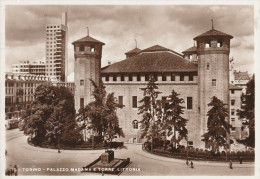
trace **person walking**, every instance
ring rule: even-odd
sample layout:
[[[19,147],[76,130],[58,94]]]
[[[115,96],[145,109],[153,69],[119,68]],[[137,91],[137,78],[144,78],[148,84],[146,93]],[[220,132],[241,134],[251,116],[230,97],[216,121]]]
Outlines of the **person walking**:
[[[230,169],[233,169],[232,165],[232,161],[230,159],[229,164]]]
[[[190,162],[191,168],[194,168],[193,162],[192,161]]]
[[[17,165],[14,165],[14,175],[17,176],[18,176],[18,169]]]

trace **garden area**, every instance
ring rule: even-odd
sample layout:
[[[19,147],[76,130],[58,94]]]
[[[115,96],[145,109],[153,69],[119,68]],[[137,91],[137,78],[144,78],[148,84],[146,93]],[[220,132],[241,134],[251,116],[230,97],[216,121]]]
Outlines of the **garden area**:
[[[145,150],[145,151],[153,154],[171,158],[183,159],[187,159],[188,158],[191,160],[213,161],[223,161],[223,162],[231,160],[234,162],[240,162],[242,159],[242,162],[253,162],[255,158],[255,153],[252,149],[252,151],[246,150],[248,151],[231,152],[227,151],[227,154],[225,151],[219,152],[215,152],[213,151],[200,149],[191,147],[186,148],[188,147],[181,146],[177,148],[172,147],[172,146],[168,140],[168,146],[167,144],[161,147],[157,146],[159,145],[154,144],[153,153],[151,150],[151,144],[146,142],[143,146],[143,150]]]

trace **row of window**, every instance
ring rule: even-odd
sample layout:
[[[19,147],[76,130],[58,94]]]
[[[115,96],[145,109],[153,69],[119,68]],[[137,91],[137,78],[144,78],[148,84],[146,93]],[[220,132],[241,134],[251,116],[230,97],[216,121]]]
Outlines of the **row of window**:
[[[81,45],[78,47],[76,47],[76,51],[87,51],[88,47],[88,46]],[[90,48],[90,52],[95,52],[95,50],[94,46],[91,46]]]
[[[223,45],[223,40],[221,39],[220,38],[217,42],[217,47],[222,47]],[[212,47],[211,41],[207,41],[205,44],[204,48],[205,46],[205,48],[209,48]],[[202,47],[204,46],[200,46],[203,44],[199,44],[200,47]]]
[[[128,81],[133,81],[133,76],[134,75],[130,74],[126,76],[128,76]],[[113,79],[111,80],[116,81],[118,80],[117,76],[118,78],[117,74],[114,74],[112,75]],[[125,77],[127,77],[123,74],[121,74],[120,77],[120,81],[125,81]],[[141,76],[142,76],[141,74],[137,74],[136,76],[136,80],[139,81],[141,81]],[[176,76],[177,75],[173,74],[171,76],[171,81],[176,81]],[[167,81],[167,75],[163,74],[162,77],[162,81]],[[108,73],[105,77],[105,81],[109,81],[110,80],[110,76]],[[188,78],[189,76],[189,81],[194,81],[194,75],[189,75]],[[180,75],[179,78],[180,76],[180,81],[184,81],[184,79],[185,75]],[[158,81],[158,75],[154,74],[153,77],[156,80],[154,81]],[[149,81],[149,75],[145,75],[145,81]]]
[[[132,108],[137,108],[138,106],[138,101],[137,96],[132,96]],[[187,104],[186,108],[188,109],[192,109],[192,102],[193,104],[192,99],[192,97],[187,97]],[[124,105],[123,98],[123,96],[118,96],[118,104],[120,105]],[[162,98],[162,102],[163,108],[166,104],[167,106],[167,97],[163,96]],[[149,97],[145,97],[148,99],[146,100],[144,101],[149,101]]]
[[[138,108],[138,101],[137,96],[132,96],[132,108]],[[189,109],[193,109],[192,105],[193,103],[192,97],[187,97],[187,104],[186,108]],[[119,96],[118,99],[118,104],[120,105],[124,105],[123,98],[123,96]],[[84,98],[80,98],[80,108],[84,108]],[[163,106],[167,105],[166,102],[166,97],[162,97],[163,105]]]
[[[60,26],[47,26],[47,28],[60,28]]]
[[[14,86],[19,87],[24,87],[22,86],[27,87],[32,87],[37,85],[33,83],[16,83],[8,82],[10,83],[6,82],[5,85],[7,87],[16,87]]]

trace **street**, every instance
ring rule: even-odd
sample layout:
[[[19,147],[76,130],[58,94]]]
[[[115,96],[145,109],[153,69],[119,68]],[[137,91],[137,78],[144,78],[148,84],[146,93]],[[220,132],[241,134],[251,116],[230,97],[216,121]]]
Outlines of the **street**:
[[[105,150],[91,150],[87,151],[83,150],[61,150],[61,154],[56,151],[58,150],[50,149],[46,149],[32,146],[27,143],[27,136],[24,136],[22,131],[16,129],[6,131],[6,146],[8,153],[6,156],[6,166],[13,165],[17,165],[19,169],[18,171],[18,175],[89,175],[102,175],[98,173],[84,172],[79,172],[80,168],[90,163],[99,157]],[[115,150],[115,158],[121,158],[125,159],[129,157],[131,162],[125,171],[120,174],[123,176],[184,176],[200,175],[221,176],[250,176],[254,175],[254,163],[245,163],[241,164],[237,163],[233,163],[233,169],[229,169],[228,164],[229,163],[217,162],[193,161],[195,168],[192,169],[185,164],[186,161],[158,156],[142,151],[142,146],[137,144],[125,144],[126,148]]]

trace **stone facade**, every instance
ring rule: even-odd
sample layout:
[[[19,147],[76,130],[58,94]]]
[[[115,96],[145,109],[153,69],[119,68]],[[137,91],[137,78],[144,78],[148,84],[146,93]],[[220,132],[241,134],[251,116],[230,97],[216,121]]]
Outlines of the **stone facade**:
[[[6,73],[5,78],[5,109],[6,119],[10,119],[14,117],[19,118],[22,112],[26,109],[30,107],[32,102],[34,101],[34,96],[35,90],[39,85],[44,84],[50,83],[50,79],[48,77],[36,75],[26,74],[10,73]]]
[[[229,104],[229,59],[230,41],[233,37],[229,35],[213,29],[195,38],[197,46],[183,52],[184,56],[172,50],[156,45],[146,49],[136,51],[136,54],[132,54],[122,61],[102,68],[101,72],[102,80],[106,87],[106,91],[109,93],[113,92],[118,99],[118,102],[125,105],[123,109],[118,109],[119,122],[126,136],[124,141],[133,142],[142,142],[140,139],[140,124],[137,123],[141,120],[141,115],[138,115],[138,103],[143,97],[143,92],[140,88],[146,87],[148,81],[146,76],[151,75],[156,76],[158,86],[161,93],[159,99],[170,95],[171,91],[175,90],[185,102],[184,106],[185,110],[183,117],[189,120],[187,124],[188,134],[188,145],[186,140],[182,140],[180,144],[202,148],[206,145],[201,140],[201,135],[207,131],[207,118],[208,104],[214,95],[226,103]],[[96,79],[101,71],[96,65],[90,68],[91,62],[100,62],[102,56],[95,56],[87,54],[79,54],[76,43],[74,43],[75,51],[75,79],[76,89],[75,98],[76,110],[79,110],[79,98],[84,98],[87,102],[92,89],[88,86],[82,89],[79,85],[79,81],[82,77]],[[83,40],[85,45],[89,45],[87,39]],[[95,76],[89,74],[97,74]]]
[[[75,85],[75,97],[74,95],[75,103],[75,108],[77,112],[79,109],[87,104],[92,101],[92,97],[91,94],[94,88],[90,80],[91,79],[97,84],[99,83],[101,72],[100,74],[101,68],[102,46],[104,43],[98,41],[88,36],[84,38],[77,41],[73,42],[74,47],[74,51],[75,63],[74,69],[75,81],[74,79]]]

